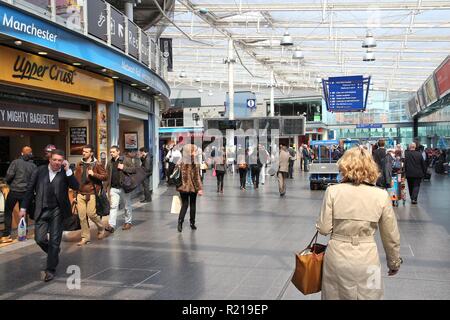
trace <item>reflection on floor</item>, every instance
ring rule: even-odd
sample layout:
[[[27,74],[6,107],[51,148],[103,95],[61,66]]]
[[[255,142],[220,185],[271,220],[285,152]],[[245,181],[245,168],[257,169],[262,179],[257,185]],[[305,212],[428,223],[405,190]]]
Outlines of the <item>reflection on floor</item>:
[[[276,179],[268,176],[265,184],[257,190],[250,188],[246,191],[239,190],[239,177],[228,175],[225,180],[225,191],[223,195],[215,192],[215,179],[208,173],[205,196],[198,199],[197,231],[192,231],[186,222],[182,234],[177,232],[177,215],[169,213],[174,190],[170,188],[149,204],[139,206],[134,212],[135,223],[130,231],[117,230],[113,235],[101,241],[93,240],[90,245],[80,248],[73,242],[64,242],[56,279],[48,284],[39,280],[40,269],[45,265],[45,256],[35,244],[7,252],[0,250],[0,300],[7,299],[320,299],[320,293],[305,297],[288,282],[294,267],[294,252],[304,247],[313,235],[315,222],[323,195],[323,191],[310,191],[306,176],[299,172],[293,180],[288,180],[288,189],[285,199],[278,196]],[[432,181],[423,183],[418,206],[411,206],[408,199],[406,206],[397,208],[401,237],[401,253],[405,261],[398,276],[388,278],[382,245],[379,249],[382,260],[386,299],[450,299],[450,249],[449,242],[450,216],[449,177],[433,176]],[[81,285],[79,290],[70,277],[78,269],[81,273]]]

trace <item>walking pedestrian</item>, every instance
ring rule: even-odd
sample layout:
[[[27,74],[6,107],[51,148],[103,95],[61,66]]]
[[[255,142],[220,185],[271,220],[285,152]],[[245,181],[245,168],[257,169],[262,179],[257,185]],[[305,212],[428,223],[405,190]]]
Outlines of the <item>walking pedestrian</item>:
[[[28,186],[20,212],[20,216],[23,217],[31,207],[31,202],[34,196],[36,201],[34,210],[35,224],[35,241],[47,255],[47,265],[45,271],[42,272],[42,279],[47,282],[53,280],[59,260],[60,246],[63,230],[63,219],[72,215],[71,206],[69,198],[69,188],[75,190],[79,190],[79,184],[65,159],[65,154],[62,150],[56,149],[51,152],[50,162],[48,166],[41,166],[33,172]]]
[[[248,162],[249,164],[248,155],[248,151],[246,148],[245,153],[242,153],[242,148],[239,153],[238,151],[237,161],[240,178],[240,189],[242,190],[246,190],[246,183],[248,168]]]
[[[290,155],[288,151],[287,146],[283,144],[280,144],[279,161],[279,166],[277,174],[278,178],[279,188],[279,192],[281,197],[285,196],[286,190],[286,180],[288,176],[289,164],[289,159]]]
[[[217,155],[214,159],[214,169],[216,173],[217,183],[217,193],[223,193],[224,180],[224,176],[226,171],[226,164],[227,158],[224,150],[223,150],[221,155]]]
[[[411,199],[412,204],[416,204],[419,202],[417,201],[421,182],[427,171],[424,159],[421,152],[416,149],[416,143],[411,143],[408,150],[405,151],[405,175],[408,183],[408,187]]]
[[[141,147],[139,150],[139,157],[141,161],[141,166],[146,175],[145,179],[143,180],[142,187],[144,195],[144,199],[139,202],[141,203],[147,203],[152,201],[152,193],[150,189],[150,182],[152,174],[153,168],[153,158],[146,147]]]

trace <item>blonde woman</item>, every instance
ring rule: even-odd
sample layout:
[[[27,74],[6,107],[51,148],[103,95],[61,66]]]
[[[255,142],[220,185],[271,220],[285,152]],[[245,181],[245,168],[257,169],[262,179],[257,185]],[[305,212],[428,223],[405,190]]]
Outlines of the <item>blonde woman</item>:
[[[402,261],[399,255],[400,243],[400,236],[391,200],[387,191],[374,186],[378,177],[378,168],[369,151],[359,147],[355,147],[346,151],[338,163],[340,174],[343,178],[342,183],[328,188],[325,194],[320,215],[316,225],[317,230],[324,235],[331,234],[324,260],[322,280],[322,299],[382,299],[384,294],[381,273],[381,267],[374,235],[379,226],[380,233],[387,259],[388,275],[393,277],[398,271]]]
[[[203,196],[203,188],[200,175],[200,167],[196,158],[198,147],[192,144],[188,144],[183,147],[182,151],[183,151],[181,163],[179,165],[181,172],[182,184],[177,189],[180,194],[182,202],[181,210],[179,215],[177,231],[182,232],[182,227],[188,207],[190,207],[190,226],[192,230],[196,230],[197,228],[195,224],[196,210],[196,203],[197,195]]]

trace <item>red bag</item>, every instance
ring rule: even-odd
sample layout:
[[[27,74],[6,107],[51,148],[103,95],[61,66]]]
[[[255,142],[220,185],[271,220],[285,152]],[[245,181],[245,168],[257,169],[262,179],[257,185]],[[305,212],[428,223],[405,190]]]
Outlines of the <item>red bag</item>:
[[[216,176],[216,170],[214,167],[213,172],[214,173],[212,173],[215,178]]]

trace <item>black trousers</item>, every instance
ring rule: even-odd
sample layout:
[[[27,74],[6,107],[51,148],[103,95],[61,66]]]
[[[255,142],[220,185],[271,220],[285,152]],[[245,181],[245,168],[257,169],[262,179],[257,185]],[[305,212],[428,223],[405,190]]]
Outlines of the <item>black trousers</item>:
[[[223,185],[225,172],[223,171],[217,171],[216,169],[217,186],[217,190],[223,191]]]
[[[176,166],[174,163],[170,162],[169,161],[169,166],[167,174],[167,181],[169,181],[169,179],[173,172]]]
[[[409,191],[411,200],[413,200],[417,201],[420,188],[420,183],[421,185],[422,178],[407,178],[408,186]]]
[[[259,185],[259,180],[261,169],[262,168],[256,167],[252,167],[251,169],[252,181],[255,187],[258,187]]]
[[[289,178],[292,179],[293,179],[294,161],[295,162],[294,160],[289,160],[289,165],[288,169],[289,173]]]
[[[146,201],[151,201],[152,199],[152,194],[150,190],[150,176],[146,178],[145,178],[142,184],[142,186],[145,198],[143,199]]]
[[[240,182],[240,186],[241,188],[245,188],[246,184],[247,173],[248,169],[239,168]]]
[[[63,229],[63,224],[62,226],[63,217],[58,207],[53,209],[44,209],[35,225],[35,241],[47,255],[47,266],[46,271],[50,272],[55,273],[59,260],[60,245],[62,237]],[[48,241],[47,239],[47,233],[51,234]]]
[[[190,208],[190,222],[195,224],[196,206],[197,193],[191,192],[180,192],[182,203],[181,209],[178,221],[182,223],[184,222],[184,220],[188,207]]]
[[[15,205],[16,205],[18,201],[21,207],[25,192],[18,192],[10,191],[7,196],[5,203],[4,221],[5,227],[2,236],[6,237],[10,236],[11,232],[12,224],[12,215]]]

